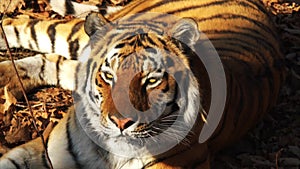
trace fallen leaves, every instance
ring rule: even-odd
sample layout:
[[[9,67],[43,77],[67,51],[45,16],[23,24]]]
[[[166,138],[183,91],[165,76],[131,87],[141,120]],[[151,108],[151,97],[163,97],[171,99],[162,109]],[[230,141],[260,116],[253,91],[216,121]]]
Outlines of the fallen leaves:
[[[38,89],[35,93],[29,96],[35,118],[36,118],[36,123],[39,131],[47,138],[49,134],[54,126],[66,113],[68,108],[73,104],[73,100],[70,91],[66,91],[60,88],[49,87],[51,88]],[[0,112],[0,154],[4,153],[11,148],[21,144],[29,141],[37,137],[38,135],[32,124],[32,118],[30,114],[27,106],[24,101],[19,101],[10,106],[8,110],[4,114]]]
[[[0,13],[11,13],[18,9],[19,9],[24,5],[25,5],[24,1],[22,0],[1,0],[0,3]]]
[[[12,105],[16,104],[17,100],[16,99],[10,92],[10,90],[9,92],[6,86],[5,86],[3,90],[0,90],[0,101],[1,99],[0,104],[0,113],[6,112]],[[1,93],[1,92],[5,92],[3,93]]]
[[[294,12],[298,12],[300,9],[300,1],[298,0],[262,0],[262,1],[265,5],[266,6],[270,9],[272,13],[277,15],[278,14],[290,14]]]

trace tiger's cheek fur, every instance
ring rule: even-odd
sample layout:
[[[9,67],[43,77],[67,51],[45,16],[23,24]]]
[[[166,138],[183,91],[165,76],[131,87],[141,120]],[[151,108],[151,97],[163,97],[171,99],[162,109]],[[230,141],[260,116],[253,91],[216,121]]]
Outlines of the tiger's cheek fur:
[[[109,112],[110,112],[115,109],[113,101],[111,97],[111,88],[109,84],[105,83],[103,79],[101,77],[99,72],[95,79],[96,83],[96,87],[97,93],[98,91],[101,98],[101,101],[99,106],[100,108],[101,114],[101,118],[98,120],[101,120],[101,123],[106,126],[107,124],[108,111]]]
[[[173,99],[174,98],[177,91],[176,90],[176,84],[177,86],[175,79],[171,76],[169,76],[165,78],[164,79],[161,83],[161,84],[154,88],[147,91],[149,96],[149,102],[153,104],[158,104],[164,102],[164,103],[168,101]]]
[[[134,72],[135,75],[131,78],[129,78],[125,75],[129,72],[125,71],[123,73],[119,75],[119,79],[116,86],[117,86],[114,90],[118,95],[118,93],[122,95],[124,97],[117,101],[120,103],[124,103],[122,105],[124,108],[124,113],[133,116],[138,116],[134,112],[142,111],[141,112],[148,110],[150,107],[148,96],[148,95],[145,89],[141,84],[141,80],[142,76],[141,72],[135,73]],[[129,99],[129,101],[124,102],[124,98]],[[126,103],[128,103],[131,105],[126,105]],[[129,86],[126,85],[128,84]]]

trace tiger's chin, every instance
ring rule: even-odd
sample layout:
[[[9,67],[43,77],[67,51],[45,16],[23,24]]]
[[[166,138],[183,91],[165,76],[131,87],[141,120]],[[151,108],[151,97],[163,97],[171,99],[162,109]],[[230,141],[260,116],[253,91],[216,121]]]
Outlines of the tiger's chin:
[[[139,157],[143,157],[152,156],[148,151],[146,147],[144,142],[137,138],[130,136],[122,134],[118,134],[113,135],[106,135],[102,136],[100,146],[105,149],[105,150],[111,154],[122,157],[127,158]]]
[[[108,152],[118,156],[129,158],[145,158],[154,156],[163,153],[168,150],[170,149],[178,143],[178,139],[173,139],[173,141],[170,137],[166,137],[169,139],[162,139],[162,137],[156,136],[156,138],[149,137],[147,138],[142,138],[134,137],[122,134],[121,134],[117,136],[107,136],[102,140],[104,141],[102,147],[108,151]],[[174,136],[175,138],[178,137]]]
[[[169,126],[164,126],[164,128],[160,129],[158,127],[163,124],[159,120],[153,122],[152,130],[142,130],[136,133],[136,128],[140,125],[136,122],[128,128],[122,131],[118,128],[114,126],[109,126],[110,130],[103,131],[101,138],[101,146],[109,152],[116,155],[128,158],[145,157],[152,157],[163,153],[171,149],[178,144],[184,140],[186,142],[186,137],[189,133],[191,128],[190,124],[193,123],[188,123],[178,116]],[[153,124],[158,123],[156,126]],[[146,127],[152,128],[147,126]]]

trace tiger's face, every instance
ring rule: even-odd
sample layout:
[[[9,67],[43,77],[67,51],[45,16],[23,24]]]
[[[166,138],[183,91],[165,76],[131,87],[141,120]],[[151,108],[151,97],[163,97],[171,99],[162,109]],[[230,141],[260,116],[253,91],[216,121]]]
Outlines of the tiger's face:
[[[200,101],[197,81],[189,68],[189,62],[179,44],[170,37],[164,34],[160,34],[156,31],[139,26],[131,26],[121,32],[119,27],[125,26],[118,23],[117,28],[110,29],[104,33],[96,30],[91,37],[91,58],[86,65],[85,69],[89,72],[83,88],[83,94],[88,96],[88,102],[84,104],[85,108],[81,108],[87,112],[84,125],[93,130],[93,134],[100,143],[106,150],[123,155],[135,156],[142,153],[146,154],[154,154],[163,149],[159,146],[168,147],[173,146],[182,141],[190,131],[198,114]]]
[[[166,128],[173,124],[172,120],[176,120],[176,115],[179,109],[178,101],[179,90],[175,78],[168,71],[167,63],[164,56],[169,55],[159,49],[149,48],[145,47],[145,48],[138,49],[142,51],[136,51],[135,47],[124,47],[120,50],[114,48],[115,53],[110,56],[105,57],[105,61],[101,64],[96,76],[95,82],[97,91],[102,96],[102,101],[99,102],[101,110],[101,120],[104,127],[109,128],[114,131],[114,135],[119,136],[124,136],[130,138],[147,138],[162,132]],[[140,41],[140,34],[133,37],[134,41]],[[126,50],[126,55],[121,51]]]

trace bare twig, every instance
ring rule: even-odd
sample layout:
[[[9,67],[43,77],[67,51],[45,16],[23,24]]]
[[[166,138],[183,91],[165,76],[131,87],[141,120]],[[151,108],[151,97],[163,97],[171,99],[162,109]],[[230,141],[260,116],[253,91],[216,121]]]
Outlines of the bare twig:
[[[29,12],[25,10],[19,9],[19,12],[22,14],[27,15],[34,18],[38,19],[47,20],[51,20],[48,18],[50,17],[42,14],[37,13]]]
[[[282,148],[277,152],[276,153],[276,160],[275,158],[276,162],[276,169],[279,169],[279,164],[278,163],[281,153],[283,150],[283,148]]]
[[[45,155],[50,167],[50,169],[53,169],[53,166],[48,153],[47,148],[43,134],[40,134],[40,133],[37,127],[36,120],[36,119],[33,113],[31,105],[28,100],[25,90],[25,89],[21,80],[15,64],[14,59],[10,50],[10,48],[5,34],[4,30],[2,26],[2,21],[1,19],[0,25],[0,29],[1,33],[3,36],[5,43],[7,51],[9,55],[11,61],[16,74],[21,87],[21,90],[23,94],[25,100],[28,106],[28,108],[33,119],[33,125],[35,129],[38,134],[38,135],[42,140],[43,145],[45,150]]]

